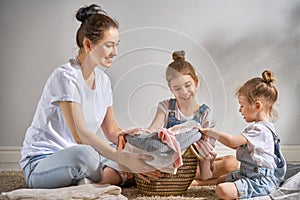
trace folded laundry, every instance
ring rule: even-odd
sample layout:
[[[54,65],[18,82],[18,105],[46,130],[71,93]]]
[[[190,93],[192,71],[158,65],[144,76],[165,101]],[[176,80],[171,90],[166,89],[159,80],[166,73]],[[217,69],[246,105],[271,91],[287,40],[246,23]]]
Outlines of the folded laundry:
[[[152,132],[154,133],[145,133],[137,135],[126,135],[125,137],[128,143],[145,150],[148,152],[155,152],[166,153],[174,150],[165,143],[159,138],[157,132]],[[179,142],[182,151],[188,147],[196,141],[197,141],[201,138],[201,134],[197,129],[193,129],[188,132],[181,134],[175,135],[176,140]]]
[[[126,142],[124,145],[117,145],[122,147],[123,151],[134,153],[143,153],[152,155],[155,159],[151,161],[146,162],[163,172],[172,173],[176,174],[176,170],[182,165],[182,152],[190,146],[195,147],[195,151],[200,159],[199,165],[202,172],[201,179],[205,180],[212,176],[213,166],[213,161],[216,157],[215,146],[215,139],[204,136],[199,132],[198,128],[200,124],[193,120],[190,120],[167,129],[165,128],[161,128],[156,132],[149,133],[147,130],[141,131],[141,129],[131,129],[135,131],[126,131],[131,134],[120,135],[119,137],[124,137]]]
[[[174,165],[172,157],[173,152],[166,153],[162,154],[148,152],[144,150],[134,146],[129,143],[126,143],[125,147],[123,150],[123,151],[131,153],[148,154],[149,154],[155,159],[148,161],[146,161],[146,163],[154,167],[162,172],[173,174],[175,174],[177,173],[177,169]],[[130,178],[133,175],[126,171],[126,176]]]
[[[178,165],[178,159],[182,160],[181,159],[181,151],[183,151],[187,148],[192,144],[197,141],[201,138],[201,136],[200,132],[196,129],[191,129],[190,131],[180,134],[178,134],[174,136],[176,140],[173,140],[173,146],[178,146],[173,148],[166,143],[161,140],[158,135],[159,132],[148,133],[144,133],[137,135],[126,135],[125,138],[127,142],[128,143],[132,145],[149,153],[166,158],[174,158],[177,160],[173,160],[174,166],[176,168],[180,167],[183,164],[180,161]],[[176,156],[173,157],[174,153]],[[169,166],[170,162],[168,162]]]

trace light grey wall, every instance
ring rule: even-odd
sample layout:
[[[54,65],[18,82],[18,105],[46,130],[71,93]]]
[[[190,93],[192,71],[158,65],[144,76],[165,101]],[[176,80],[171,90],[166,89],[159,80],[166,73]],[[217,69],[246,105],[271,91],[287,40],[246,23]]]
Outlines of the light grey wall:
[[[76,55],[75,33],[79,25],[75,18],[77,8],[94,3],[101,5],[108,13],[119,21],[121,42],[118,56],[113,65],[107,72],[111,78],[114,92],[114,106],[117,119],[121,127],[140,126],[147,127],[155,112],[158,101],[171,96],[164,78],[165,67],[171,60],[171,52],[182,49],[186,51],[186,58],[195,66],[201,82],[197,98],[200,103],[206,103],[213,109],[217,122],[217,128],[236,134],[243,130],[246,125],[238,112],[238,105],[234,95],[235,90],[246,80],[255,76],[260,76],[262,71],[267,68],[273,71],[277,79],[276,85],[279,91],[279,100],[275,107],[278,111],[280,118],[275,124],[284,144],[299,145],[300,115],[299,111],[300,63],[300,1],[294,0],[277,1],[271,0],[228,1],[168,0],[163,1],[155,0],[118,0],[104,1],[54,0],[50,1],[42,0],[2,0],[0,8],[0,107],[1,117],[0,146],[21,146],[25,132],[31,121],[43,87],[49,75],[56,66],[67,61],[69,57]]]

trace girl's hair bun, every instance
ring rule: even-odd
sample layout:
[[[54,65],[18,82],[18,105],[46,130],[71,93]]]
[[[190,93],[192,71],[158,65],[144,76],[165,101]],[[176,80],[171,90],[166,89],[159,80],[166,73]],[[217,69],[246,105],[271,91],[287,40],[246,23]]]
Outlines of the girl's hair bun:
[[[107,15],[107,13],[101,9],[101,7],[95,4],[91,4],[93,5],[83,7],[78,10],[76,14],[76,19],[81,22],[83,23],[86,19],[92,15],[97,14],[103,13],[103,14]]]
[[[177,51],[173,52],[172,57],[174,61],[184,61],[185,59],[185,53],[182,49],[181,51]]]
[[[262,77],[265,82],[270,85],[272,85],[275,81],[274,75],[272,71],[268,70],[266,70],[262,73]]]

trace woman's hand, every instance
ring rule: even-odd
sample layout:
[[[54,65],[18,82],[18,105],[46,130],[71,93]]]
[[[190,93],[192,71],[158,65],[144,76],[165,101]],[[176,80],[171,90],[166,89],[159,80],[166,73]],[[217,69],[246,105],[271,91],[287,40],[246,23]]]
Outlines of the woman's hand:
[[[145,177],[148,177],[156,179],[160,176],[160,171],[153,167],[145,163],[145,161],[149,161],[154,159],[152,156],[144,154],[128,153],[120,152],[122,161],[120,163],[120,168],[123,173],[126,177],[130,178],[132,177],[132,173],[134,173],[142,179],[149,183],[151,181]]]
[[[124,176],[125,176],[128,178],[132,178],[133,176],[133,172],[142,179],[147,182],[150,182],[150,180],[145,177],[150,177],[156,179],[157,179],[160,174],[160,171],[156,170],[142,173],[137,173],[131,169],[130,171],[128,168],[129,167],[125,167],[125,163],[121,163],[123,164],[119,164],[119,166]],[[150,133],[150,131],[142,128],[131,128],[133,129],[128,129],[120,131],[118,134],[118,141],[117,150],[121,151],[122,150],[123,150],[127,142],[125,138],[125,135],[132,135],[141,133],[146,132],[146,133]],[[149,155],[145,155],[147,156],[145,160],[153,160],[153,157]],[[144,165],[148,165],[143,161],[142,161]],[[139,171],[142,169],[138,169]]]
[[[122,130],[117,133],[118,139],[117,146],[117,150],[123,150],[125,147],[127,141],[126,140],[125,135],[131,135],[138,134],[144,132],[148,132],[148,130],[145,130],[141,128],[131,128],[133,129],[128,129]]]
[[[145,173],[152,172],[156,170],[155,168],[145,163],[145,161],[150,161],[154,159],[153,156],[150,155],[133,153],[119,152],[120,157],[118,162],[122,165],[129,169],[133,173]]]
[[[143,160],[151,160],[153,159],[151,155],[149,158],[145,159],[139,160],[136,162],[129,158],[128,161],[130,161],[130,163],[136,166],[138,165],[141,166],[136,168],[138,169],[134,169],[127,164],[127,162],[122,164],[119,164],[119,166],[124,176],[128,178],[132,178],[134,173],[142,179],[147,182],[150,183],[150,180],[146,177],[154,178],[152,179],[157,179],[160,175],[161,174],[160,171],[146,164]],[[136,154],[134,155],[133,153],[129,155],[130,157],[140,155],[145,156],[142,154]],[[140,163],[141,160],[142,164],[133,164],[136,163]],[[152,170],[153,171],[148,171],[148,170]],[[126,164],[127,166],[125,166]]]

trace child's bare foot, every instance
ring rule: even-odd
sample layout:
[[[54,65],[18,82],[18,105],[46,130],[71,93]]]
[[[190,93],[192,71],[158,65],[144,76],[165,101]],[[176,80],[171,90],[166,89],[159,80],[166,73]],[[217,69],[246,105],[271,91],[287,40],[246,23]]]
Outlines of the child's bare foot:
[[[199,186],[212,185],[216,185],[217,183],[217,179],[213,178],[215,179],[211,179],[203,181],[199,179],[194,179],[190,185],[191,186]]]

